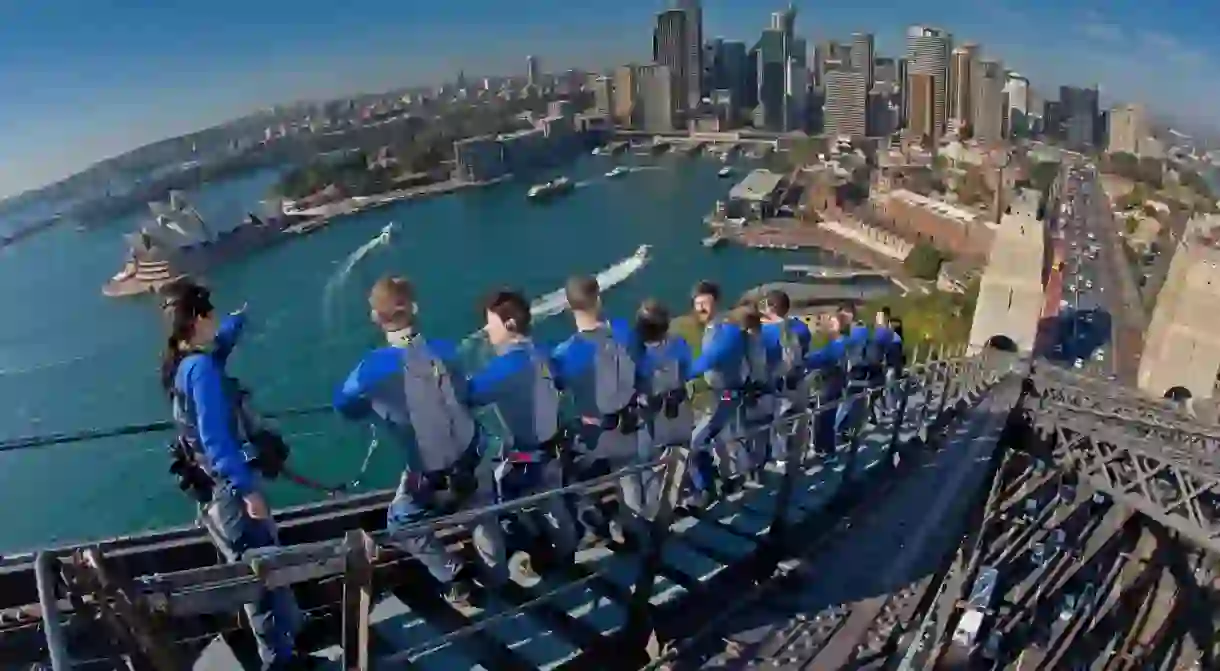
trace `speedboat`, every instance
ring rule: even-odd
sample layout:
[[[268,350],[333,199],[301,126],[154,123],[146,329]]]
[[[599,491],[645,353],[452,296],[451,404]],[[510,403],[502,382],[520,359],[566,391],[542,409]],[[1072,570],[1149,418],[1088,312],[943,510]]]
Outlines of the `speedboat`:
[[[628,173],[629,169],[622,166],[618,166],[613,169],[604,175],[608,178],[614,178]]]
[[[733,171],[731,167],[725,166],[718,171],[718,176],[722,178],[728,177],[732,175]]]
[[[531,187],[527,193],[527,198],[533,200],[542,200],[558,194],[570,191],[574,188],[574,184],[567,177],[560,177],[556,179],[542,184]]]

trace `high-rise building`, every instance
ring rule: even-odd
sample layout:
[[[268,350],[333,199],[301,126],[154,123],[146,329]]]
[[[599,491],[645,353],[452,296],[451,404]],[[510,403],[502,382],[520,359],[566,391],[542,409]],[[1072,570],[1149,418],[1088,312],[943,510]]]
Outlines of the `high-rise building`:
[[[827,63],[832,62],[850,63],[850,46],[833,41],[824,41],[815,46],[814,59],[814,76],[818,86],[824,86],[824,76],[827,71]]]
[[[1004,140],[1006,103],[1004,97],[1004,88],[1007,76],[1001,63],[993,60],[983,60],[978,62],[978,66],[975,70],[978,79],[974,93],[975,101],[973,117],[973,137],[981,142],[990,143],[997,143]]]
[[[870,33],[853,33],[850,46],[849,61],[851,69],[864,73],[865,77],[866,91],[871,91],[874,81],[874,63],[875,53],[874,36]]]
[[[723,55],[724,41],[722,37],[706,40],[703,47],[702,65],[703,71],[701,89],[707,94],[719,88],[724,88],[721,84],[724,79],[723,66]]]
[[[788,113],[787,104],[788,62],[784,32],[779,29],[769,29],[764,31],[755,48],[758,52],[757,80],[758,92],[758,105],[760,112],[756,113],[756,118],[761,120],[762,128],[771,131],[782,132],[788,130],[786,126]]]
[[[1061,101],[1051,100],[1045,100],[1043,110],[1043,127],[1042,132],[1048,139],[1055,140],[1062,140],[1065,136],[1064,111]]]
[[[1093,147],[1096,139],[1099,111],[1097,88],[1083,88],[1067,86],[1060,86],[1060,101],[1062,105],[1067,145],[1074,149],[1083,149]]]
[[[640,116],[643,129],[649,132],[663,132],[672,131],[675,126],[675,112],[679,98],[685,97],[679,95],[679,81],[667,65],[652,64],[639,67],[638,73],[640,100],[637,106],[644,108]]]
[[[685,98],[685,104],[680,103],[681,108],[695,109],[708,91],[704,88],[703,68],[704,47],[702,25],[702,13],[700,0],[677,0],[675,7],[686,14],[684,25],[685,35],[684,39],[686,59],[685,69],[679,76],[679,87]]]
[[[732,92],[734,101],[736,106],[749,105],[750,96],[747,95],[748,76],[747,74],[749,66],[745,42],[729,40],[722,43],[720,51],[720,62],[717,67],[718,76],[714,89],[726,89]]]
[[[784,10],[773,12],[771,16],[771,29],[782,31],[790,41],[795,37],[795,24],[797,12],[794,5],[791,2],[788,7]]]
[[[639,66],[631,64],[616,67],[614,78],[614,92],[613,96],[614,108],[614,117],[616,124],[630,127],[639,126],[641,111],[638,104],[639,98]]]
[[[1030,109],[1029,80],[1017,72],[1009,72],[1004,90],[1007,97],[1008,113],[1007,136],[1012,137],[1022,137],[1028,134]]]
[[[787,109],[787,115],[785,121],[785,130],[805,130],[808,126],[808,72],[802,59],[792,56],[788,60],[785,78],[785,93]]]
[[[689,85],[690,78],[688,69],[690,64],[688,33],[688,11],[674,9],[661,12],[657,16],[654,34],[653,59],[655,63],[666,66],[670,74],[678,82],[682,95],[678,95],[674,101],[676,110],[681,111],[688,109],[690,100],[685,87]]]
[[[976,87],[973,78],[977,65],[979,48],[976,44],[968,43],[952,50],[949,79],[949,117],[959,128],[971,126],[974,106],[972,95]]]
[[[530,55],[526,58],[527,72],[527,84],[532,87],[536,87],[541,85],[541,76],[539,63],[537,57]]]
[[[906,94],[907,106],[906,128],[918,137],[930,139],[937,137],[935,109],[935,78],[932,74],[910,73],[907,78],[909,90]]]
[[[878,57],[874,59],[874,82],[899,85],[901,81],[898,76],[898,66],[897,62],[894,58],[884,57]]]
[[[594,110],[597,114],[609,116],[613,116],[615,111],[613,89],[613,82],[610,77],[602,76],[594,80],[592,90],[594,97]]]
[[[863,137],[867,131],[867,113],[868,91],[864,73],[848,67],[837,69],[831,69],[826,72],[825,99],[823,105],[823,125],[825,134],[832,136]]]
[[[947,96],[948,70],[952,39],[948,32],[938,28],[923,26],[911,26],[907,32],[907,45],[908,77],[918,74],[931,76],[933,87],[933,137],[939,137],[945,130],[947,118]]]
[[[1139,105],[1128,104],[1115,107],[1110,110],[1107,149],[1111,153],[1126,153],[1136,155],[1141,154],[1141,146],[1149,133],[1146,115],[1143,107]]]
[[[897,86],[891,82],[878,81],[868,95],[866,129],[867,135],[871,137],[887,137],[898,131],[899,127]]]

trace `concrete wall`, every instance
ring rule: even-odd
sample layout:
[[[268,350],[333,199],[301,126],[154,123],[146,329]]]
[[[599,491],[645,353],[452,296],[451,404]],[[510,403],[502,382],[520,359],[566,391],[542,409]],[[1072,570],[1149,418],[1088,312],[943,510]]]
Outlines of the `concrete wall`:
[[[1046,232],[1043,223],[1036,218],[1037,204],[1040,193],[1033,191],[1023,191],[1011,206],[1012,212],[1004,215],[999,228],[994,231],[995,237],[981,281],[980,290],[969,341],[971,351],[980,351],[993,336],[1005,336],[1012,340],[1021,352],[1033,352],[1044,302],[1043,270],[1046,262]]]
[[[1220,359],[1220,251],[1192,237],[1179,245],[1172,260],[1145,338],[1145,347],[1140,363],[1138,382],[1140,389],[1152,395],[1160,396],[1174,386],[1186,387],[1194,398],[1212,398]]]

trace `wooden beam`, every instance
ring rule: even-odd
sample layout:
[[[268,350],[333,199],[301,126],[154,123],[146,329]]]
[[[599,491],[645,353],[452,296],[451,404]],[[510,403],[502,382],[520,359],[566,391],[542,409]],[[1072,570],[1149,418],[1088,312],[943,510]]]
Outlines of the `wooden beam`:
[[[378,548],[371,536],[363,530],[353,530],[348,532],[343,543],[345,551],[345,561],[342,606],[343,654],[343,667],[348,671],[370,671],[370,615],[373,604],[373,566]]]

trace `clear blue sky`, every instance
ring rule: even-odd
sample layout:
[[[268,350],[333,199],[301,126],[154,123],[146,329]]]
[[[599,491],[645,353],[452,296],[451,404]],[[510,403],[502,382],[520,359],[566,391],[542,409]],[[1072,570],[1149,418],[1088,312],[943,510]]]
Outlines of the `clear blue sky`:
[[[470,74],[523,72],[525,54],[538,54],[545,68],[596,67],[649,57],[651,14],[666,5],[664,0],[577,2],[569,0],[366,0],[358,3],[329,0],[158,0],[0,0],[0,198],[64,177],[95,161],[155,140],[210,125],[269,104],[433,82],[464,69]],[[798,31],[813,40],[865,29],[877,33],[879,50],[893,54],[900,48],[903,27],[913,22],[931,23],[953,31],[957,40],[981,41],[985,51],[1030,77],[1035,88],[1046,93],[1062,82],[1100,84],[1106,97],[1143,100],[1193,120],[1212,121],[1220,108],[1220,88],[1215,77],[1220,59],[1220,2],[1196,0],[1150,3],[1134,0],[944,0],[835,3],[810,0],[799,2]],[[705,0],[705,33],[751,41],[786,0]]]

